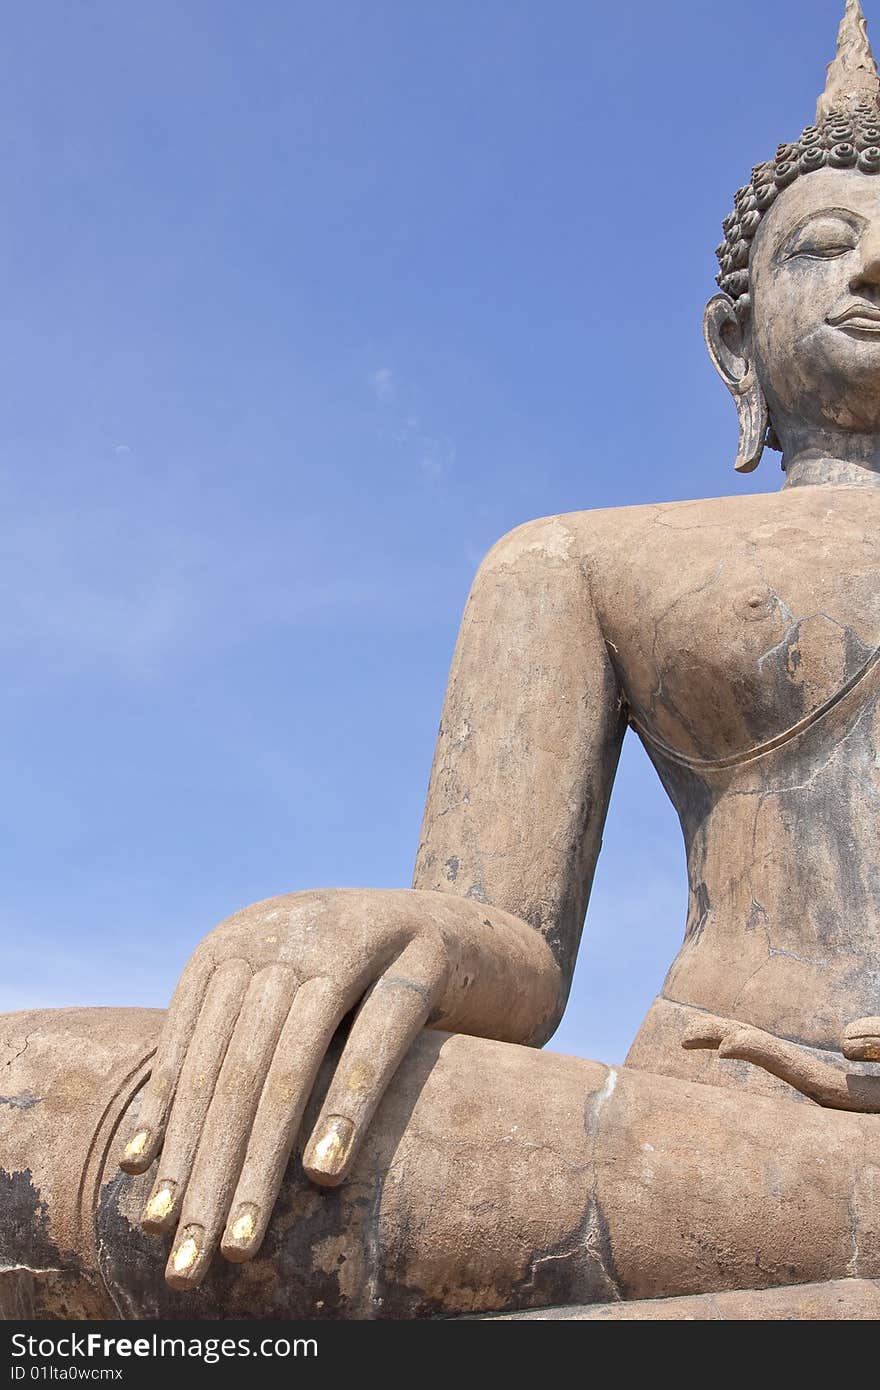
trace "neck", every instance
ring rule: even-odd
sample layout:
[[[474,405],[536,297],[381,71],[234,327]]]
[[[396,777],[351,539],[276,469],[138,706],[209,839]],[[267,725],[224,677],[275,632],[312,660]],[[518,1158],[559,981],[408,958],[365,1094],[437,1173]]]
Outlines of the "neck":
[[[783,437],[783,453],[782,466],[786,475],[784,487],[822,485],[880,486],[880,436],[873,434],[858,434],[828,431],[812,434],[810,438]]]

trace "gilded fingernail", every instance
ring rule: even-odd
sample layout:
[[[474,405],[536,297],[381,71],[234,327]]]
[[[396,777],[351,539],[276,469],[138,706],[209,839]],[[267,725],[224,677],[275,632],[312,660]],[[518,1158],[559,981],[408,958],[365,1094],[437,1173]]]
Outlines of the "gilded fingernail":
[[[236,1249],[244,1251],[252,1244],[257,1233],[259,1218],[259,1209],[254,1203],[244,1203],[239,1206],[227,1227],[223,1241],[224,1253],[233,1254]]]
[[[171,1215],[174,1205],[177,1188],[176,1182],[169,1180],[163,1180],[157,1183],[147,1203],[143,1214],[142,1223],[146,1225],[153,1223],[162,1224]]]
[[[124,1149],[121,1162],[134,1162],[141,1158],[151,1140],[151,1131],[144,1129],[137,1132],[127,1144]]]
[[[180,1239],[171,1256],[171,1268],[175,1274],[182,1275],[189,1273],[196,1262],[201,1251],[202,1239],[204,1232],[202,1226],[192,1225],[185,1228]]]
[[[255,1233],[257,1212],[255,1207],[249,1206],[240,1208],[238,1213],[230,1228],[230,1234],[234,1240],[244,1242],[252,1241]]]
[[[150,1136],[148,1130],[138,1131],[127,1145],[125,1151],[126,1157],[136,1158],[140,1156],[146,1147]]]
[[[334,1176],[342,1170],[349,1154],[354,1136],[354,1125],[348,1118],[341,1116],[330,1116],[327,1121],[320,1136],[313,1142],[306,1166],[329,1176]]]

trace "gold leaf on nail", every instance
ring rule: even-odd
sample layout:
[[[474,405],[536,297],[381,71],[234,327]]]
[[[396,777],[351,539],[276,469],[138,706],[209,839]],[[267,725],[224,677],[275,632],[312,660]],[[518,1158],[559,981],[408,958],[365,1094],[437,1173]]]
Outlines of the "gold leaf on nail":
[[[135,1134],[125,1147],[124,1153],[125,1159],[132,1159],[140,1157],[144,1151],[150,1138],[150,1132],[147,1130],[141,1130]]]
[[[173,1209],[176,1190],[176,1183],[168,1180],[159,1184],[147,1203],[145,1211],[145,1217],[150,1220],[158,1221],[167,1217]]]
[[[250,1242],[254,1238],[256,1227],[254,1210],[246,1209],[239,1214],[231,1225],[230,1232],[232,1239],[242,1242]]]
[[[351,1147],[354,1134],[354,1126],[348,1118],[341,1116],[331,1116],[327,1121],[323,1131],[313,1146],[311,1166],[329,1175],[336,1175],[344,1165]]]
[[[195,1263],[200,1253],[200,1244],[196,1232],[189,1228],[184,1232],[183,1237],[174,1252],[172,1258],[172,1266],[175,1273],[184,1273],[190,1270]]]

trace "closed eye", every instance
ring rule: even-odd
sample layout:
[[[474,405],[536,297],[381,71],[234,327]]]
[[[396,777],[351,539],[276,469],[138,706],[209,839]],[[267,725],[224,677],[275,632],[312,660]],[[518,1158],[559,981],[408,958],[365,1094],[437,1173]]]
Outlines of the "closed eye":
[[[811,213],[782,236],[776,247],[774,258],[777,264],[793,259],[826,260],[836,259],[856,249],[868,221],[863,217],[847,209],[829,208]]]
[[[795,248],[785,258],[786,260],[801,259],[834,259],[844,255],[855,249],[853,245],[841,244],[834,244],[825,246],[807,246]]]

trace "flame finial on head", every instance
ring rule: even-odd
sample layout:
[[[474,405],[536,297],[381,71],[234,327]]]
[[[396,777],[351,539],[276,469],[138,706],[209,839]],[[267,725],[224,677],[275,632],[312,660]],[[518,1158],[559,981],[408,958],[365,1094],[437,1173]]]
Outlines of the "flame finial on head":
[[[867,34],[867,25],[859,0],[847,0],[845,12],[839,28],[836,55],[828,67],[825,90],[819,98],[817,106],[816,125],[820,124],[832,111],[867,102],[880,108],[880,79]]]

